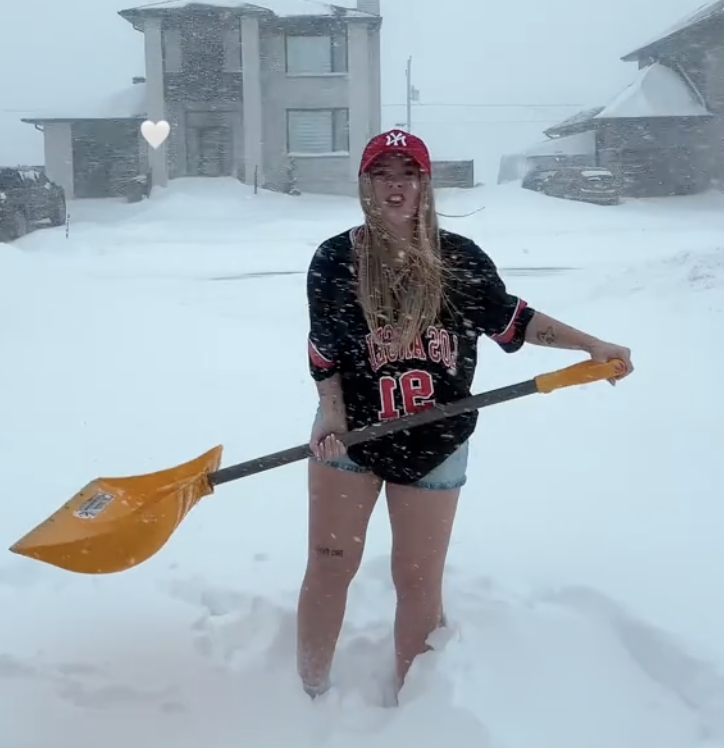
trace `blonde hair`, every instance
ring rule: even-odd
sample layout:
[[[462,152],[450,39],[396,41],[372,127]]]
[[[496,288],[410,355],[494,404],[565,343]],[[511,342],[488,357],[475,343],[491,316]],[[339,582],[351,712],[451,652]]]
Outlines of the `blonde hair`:
[[[364,227],[356,232],[355,245],[358,276],[358,296],[371,333],[376,336],[380,328],[391,325],[396,334],[399,351],[403,353],[413,347],[419,335],[423,335],[428,326],[438,323],[443,300],[443,266],[441,254],[439,227],[431,181],[429,175],[421,174],[420,201],[412,241],[402,246],[394,243],[393,238],[382,222],[380,208],[376,201],[369,174],[362,174],[359,184],[359,195],[366,221]]]

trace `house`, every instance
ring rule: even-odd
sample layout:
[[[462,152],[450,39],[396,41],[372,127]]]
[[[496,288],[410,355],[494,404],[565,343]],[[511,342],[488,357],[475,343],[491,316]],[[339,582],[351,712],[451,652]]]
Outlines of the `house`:
[[[381,129],[380,0],[358,0],[354,9],[307,0],[259,0],[260,4],[223,0],[196,3],[183,0],[168,0],[120,11],[119,15],[144,36],[145,76],[134,79],[132,87],[102,103],[95,112],[56,113],[22,120],[43,129],[47,175],[64,186],[69,196],[86,197],[118,194],[131,176],[150,169],[154,185],[165,185],[170,178],[234,176],[244,182],[278,190],[287,188],[292,168],[297,186],[303,191],[333,194],[355,194],[358,163],[367,140]],[[172,129],[166,142],[156,150],[149,148],[140,136],[140,124],[144,119],[168,121]]]
[[[605,106],[587,110],[545,131],[549,140],[527,151],[528,168],[541,168],[554,162],[607,167],[619,176],[624,194],[638,196],[686,194],[705,190],[715,181],[724,180],[724,0],[718,0],[677,23],[673,28],[626,55],[621,59],[638,63],[638,71],[633,83]]]

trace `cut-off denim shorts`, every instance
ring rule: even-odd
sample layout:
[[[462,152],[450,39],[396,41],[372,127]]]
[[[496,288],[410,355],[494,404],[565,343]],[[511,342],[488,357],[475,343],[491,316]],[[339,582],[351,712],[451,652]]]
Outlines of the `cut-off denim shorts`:
[[[415,483],[409,485],[415,488],[430,491],[452,490],[461,488],[467,483],[467,468],[469,453],[469,442],[467,441],[441,464]],[[368,469],[357,464],[346,455],[329,461],[312,459],[335,469],[359,473],[371,473]],[[321,412],[318,408],[315,420],[315,426],[321,418]]]

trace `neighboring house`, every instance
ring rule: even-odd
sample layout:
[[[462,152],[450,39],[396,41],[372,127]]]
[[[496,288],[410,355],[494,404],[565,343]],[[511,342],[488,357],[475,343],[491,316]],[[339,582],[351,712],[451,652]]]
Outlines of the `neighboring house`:
[[[189,176],[234,176],[247,183],[278,190],[287,189],[292,161],[297,186],[303,191],[338,194],[355,194],[358,163],[367,140],[381,130],[380,0],[358,0],[354,9],[305,0],[260,0],[254,4],[232,0],[209,0],[208,4],[171,0],[121,11],[120,15],[145,36],[145,77],[137,79],[130,90],[106,103],[98,112],[59,115],[24,119],[44,130],[46,167],[49,177],[64,185],[69,196],[84,197],[117,194],[129,175],[151,170],[154,185],[165,185],[168,179]],[[138,135],[142,120],[167,120],[172,128],[167,142],[154,152]]]
[[[714,180],[724,180],[724,0],[718,0],[681,22],[661,36],[623,57],[623,61],[637,61],[639,68],[635,81],[606,106],[585,111],[549,129],[544,133],[551,139],[527,151],[528,168],[548,167],[552,159],[557,163],[580,163],[606,167],[619,176],[625,194],[639,196],[686,194],[707,189]]]

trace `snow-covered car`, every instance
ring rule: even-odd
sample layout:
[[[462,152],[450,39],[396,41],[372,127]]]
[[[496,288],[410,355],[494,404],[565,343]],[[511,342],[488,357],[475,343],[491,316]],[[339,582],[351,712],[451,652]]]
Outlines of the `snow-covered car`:
[[[536,172],[527,175],[522,186],[552,197],[593,203],[601,205],[614,205],[620,203],[620,193],[613,173],[607,169],[596,167],[559,167],[559,168]]]
[[[66,201],[64,189],[47,178],[43,172],[35,168],[13,167],[0,167],[0,240],[10,241],[24,235],[39,222],[47,221],[52,226],[60,226],[66,221]]]
[[[546,169],[532,169],[526,173],[522,181],[522,188],[533,191],[541,192],[544,184],[550,178],[555,175],[557,169],[553,168]]]

